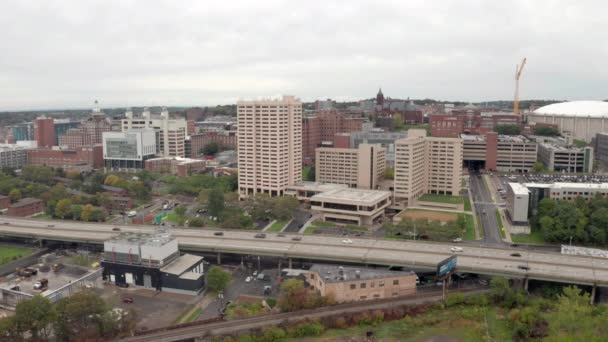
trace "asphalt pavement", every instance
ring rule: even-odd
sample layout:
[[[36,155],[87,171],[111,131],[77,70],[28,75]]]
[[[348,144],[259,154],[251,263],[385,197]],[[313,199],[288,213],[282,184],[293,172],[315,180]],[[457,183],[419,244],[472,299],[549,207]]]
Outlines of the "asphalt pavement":
[[[470,185],[473,196],[473,204],[477,213],[480,218],[480,222],[484,232],[484,237],[482,241],[484,244],[488,244],[500,246],[506,244],[502,239],[499,225],[495,215],[495,211],[497,207],[484,183],[481,174],[473,174],[470,178]]]

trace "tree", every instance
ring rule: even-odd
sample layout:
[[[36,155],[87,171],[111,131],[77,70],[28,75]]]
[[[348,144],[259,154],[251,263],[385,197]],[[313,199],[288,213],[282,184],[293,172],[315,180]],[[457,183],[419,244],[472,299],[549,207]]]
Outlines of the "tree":
[[[150,189],[149,187],[145,185],[143,181],[132,181],[127,184],[127,189],[131,195],[141,200],[146,200],[150,198]]]
[[[201,152],[205,155],[208,156],[213,156],[217,154],[220,150],[220,145],[216,142],[210,142],[203,147]]]
[[[102,208],[98,207],[94,207],[92,211],[91,212],[90,220],[93,221],[100,222],[104,222],[106,218],[106,211]]]
[[[18,189],[12,189],[9,193],[8,195],[12,203],[18,202],[22,197],[22,194],[20,190]]]
[[[284,311],[294,311],[304,309],[308,309],[331,303],[334,301],[330,298],[326,297],[322,297],[315,292],[304,286],[304,282],[299,279],[286,279],[281,285],[281,294],[276,304]]]
[[[232,275],[218,266],[212,266],[207,273],[207,285],[210,290],[214,292],[222,292],[232,281]]]
[[[81,216],[80,215],[81,220],[87,222],[91,219],[94,207],[90,204],[86,204],[82,209]]]
[[[42,166],[26,165],[22,170],[22,177],[26,180],[30,181],[49,185],[51,184],[55,175],[52,169],[48,167]]]
[[[534,133],[535,135],[544,136],[555,136],[559,135],[559,131],[556,128],[548,126],[541,126],[539,127],[535,127],[534,129]]]
[[[55,216],[59,217],[59,218],[63,219],[67,217],[72,213],[71,210],[72,202],[69,198],[65,198],[58,201],[56,206],[55,207]]]
[[[221,190],[217,188],[213,188],[208,195],[208,211],[211,216],[219,217],[224,209],[224,195]]]
[[[46,298],[36,294],[32,299],[19,302],[16,307],[15,314],[15,322],[19,330],[23,332],[29,331],[34,341],[41,339],[42,340],[46,340],[49,338],[51,325],[55,320],[56,317],[54,309],[51,302]]]
[[[544,164],[540,161],[538,161],[533,164],[533,168],[535,172],[540,173],[544,172],[545,168]]]
[[[272,199],[274,203],[272,210],[272,216],[277,219],[283,220],[287,220],[292,218],[295,210],[299,204],[298,200],[294,197],[288,196],[283,196],[281,197],[276,197]]]
[[[121,178],[115,175],[113,175],[111,174],[106,177],[104,181],[104,185],[112,186],[116,186],[114,185],[121,180]]]
[[[402,117],[400,113],[396,113],[393,117],[393,130],[396,131],[400,131],[404,129],[405,127],[403,122]]]
[[[54,331],[59,340],[82,341],[87,340],[86,336],[101,334],[100,323],[101,318],[108,310],[102,298],[91,291],[86,290],[77,292],[68,297],[63,298],[57,302],[56,306],[57,318],[54,325]]]
[[[71,215],[74,220],[77,220],[81,218],[81,215],[83,210],[83,206],[78,204],[74,204],[76,205],[71,205],[70,208]]]
[[[229,229],[248,229],[252,228],[253,224],[253,220],[248,216],[241,214],[238,215],[230,215],[224,218],[221,223],[221,227]]]
[[[96,205],[99,206],[105,207],[109,207],[112,202],[111,196],[109,193],[103,192],[99,192],[94,196],[93,200]]]
[[[174,208],[174,211],[177,216],[182,217],[185,215],[187,208],[185,206],[181,206],[181,205]]]
[[[386,167],[383,173],[383,178],[389,180],[393,180],[394,178],[394,169],[392,168],[390,168]]]
[[[200,190],[198,196],[198,202],[203,205],[205,205],[208,203],[208,199],[210,191],[210,189],[204,188]]]
[[[205,221],[202,218],[196,217],[189,219],[189,226],[192,227],[202,227],[205,225]]]
[[[521,129],[519,125],[506,124],[504,125],[497,125],[495,129],[498,134],[509,135],[519,135],[521,131]]]
[[[307,172],[304,172],[303,177],[304,175],[303,180],[306,181],[315,181],[316,179],[316,171],[314,166],[312,166],[307,169]]]
[[[81,180],[81,172],[78,170],[71,170],[66,173],[66,177],[72,180]]]

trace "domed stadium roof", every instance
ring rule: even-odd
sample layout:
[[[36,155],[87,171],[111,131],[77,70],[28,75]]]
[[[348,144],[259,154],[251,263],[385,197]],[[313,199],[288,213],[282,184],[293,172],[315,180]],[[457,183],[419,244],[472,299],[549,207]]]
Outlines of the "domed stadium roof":
[[[567,102],[557,103],[541,107],[534,111],[534,114],[548,115],[565,116],[595,117],[600,118],[608,118],[608,102],[596,101],[573,101]]]

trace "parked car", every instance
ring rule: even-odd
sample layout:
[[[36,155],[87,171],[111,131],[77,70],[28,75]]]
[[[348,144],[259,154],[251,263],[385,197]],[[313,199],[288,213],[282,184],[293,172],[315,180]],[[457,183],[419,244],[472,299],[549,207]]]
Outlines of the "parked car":
[[[458,243],[458,242],[462,242],[464,240],[461,238],[457,238],[453,239],[453,242]]]
[[[265,238],[266,236],[267,235],[263,233],[259,233],[254,236],[256,238]]]
[[[450,248],[450,251],[455,252],[462,252],[464,251],[462,247],[455,247],[457,246]]]
[[[352,244],[353,242],[353,241],[349,239],[346,239],[342,240],[342,243],[345,244]]]
[[[121,300],[123,303],[129,303],[129,304],[134,302],[134,301],[133,297],[131,297],[125,296],[127,297],[122,297]]]
[[[222,232],[214,232],[214,235],[217,236],[222,236],[225,234]]]
[[[253,275],[254,277],[257,276],[258,272],[257,270],[253,272]]]
[[[128,288],[129,286],[129,284],[125,283],[117,283],[116,285],[119,287],[124,288]]]
[[[251,282],[253,278],[251,276],[247,276],[249,277],[246,277],[245,282],[247,283]]]
[[[525,265],[518,265],[518,269],[525,270],[530,270],[529,266]]]
[[[48,286],[48,279],[44,278],[43,278],[34,283],[34,289],[38,290],[42,290],[47,288]]]

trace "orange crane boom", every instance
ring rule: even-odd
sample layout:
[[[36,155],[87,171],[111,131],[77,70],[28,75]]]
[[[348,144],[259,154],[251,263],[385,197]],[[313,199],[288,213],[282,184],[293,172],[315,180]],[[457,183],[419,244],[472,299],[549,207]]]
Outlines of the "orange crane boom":
[[[514,114],[518,116],[520,115],[519,108],[519,81],[523,70],[526,63],[527,59],[524,57],[521,63],[522,64],[516,65],[515,80],[515,86],[514,107]]]

